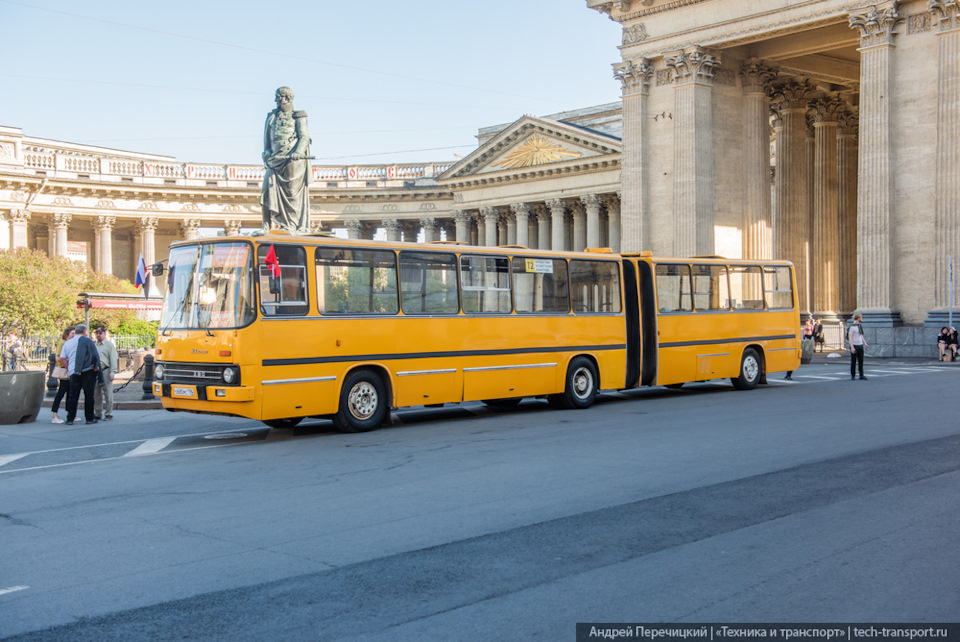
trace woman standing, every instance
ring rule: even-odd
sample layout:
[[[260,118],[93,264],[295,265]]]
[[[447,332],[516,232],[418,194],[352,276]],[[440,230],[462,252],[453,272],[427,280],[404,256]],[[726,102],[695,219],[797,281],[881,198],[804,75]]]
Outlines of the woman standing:
[[[59,386],[52,404],[52,412],[53,414],[52,423],[57,424],[63,423],[58,414],[60,403],[69,390],[70,386],[70,382],[69,378],[59,380]],[[70,326],[63,331],[61,343],[57,347],[56,355],[58,355],[58,364],[66,367],[65,361],[61,364],[59,356],[63,348],[64,343],[73,337],[75,333],[74,327]]]
[[[859,378],[862,380],[868,380],[864,375],[864,351],[868,346],[863,336],[862,324],[862,315],[859,313],[855,313],[852,322],[847,331],[848,344],[850,348],[851,356],[851,380],[856,379],[856,368],[859,367]]]

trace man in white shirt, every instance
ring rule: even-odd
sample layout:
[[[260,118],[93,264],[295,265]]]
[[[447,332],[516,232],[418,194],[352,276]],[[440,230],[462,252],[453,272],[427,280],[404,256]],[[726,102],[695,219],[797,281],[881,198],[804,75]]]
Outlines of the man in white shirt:
[[[868,347],[863,335],[862,324],[862,315],[859,313],[855,313],[852,322],[848,327],[847,334],[848,344],[850,348],[851,356],[851,380],[856,379],[856,371],[858,365],[859,367],[859,378],[862,380],[868,380],[864,375],[864,351]]]

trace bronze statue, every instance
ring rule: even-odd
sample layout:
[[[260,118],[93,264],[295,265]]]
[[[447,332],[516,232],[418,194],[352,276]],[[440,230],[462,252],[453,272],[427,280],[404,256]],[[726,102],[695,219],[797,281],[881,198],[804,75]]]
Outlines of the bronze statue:
[[[312,181],[311,157],[309,147],[311,141],[308,132],[306,111],[293,111],[293,91],[288,87],[279,87],[275,96],[277,107],[267,115],[264,131],[264,148],[262,156],[266,169],[263,182],[261,196],[263,231],[268,231],[274,226],[292,233],[310,233],[310,222],[309,185]]]

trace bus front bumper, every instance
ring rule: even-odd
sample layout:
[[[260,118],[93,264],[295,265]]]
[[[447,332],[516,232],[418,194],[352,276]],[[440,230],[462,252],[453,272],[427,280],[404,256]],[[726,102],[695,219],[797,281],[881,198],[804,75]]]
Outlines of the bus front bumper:
[[[188,401],[249,402],[255,400],[254,387],[240,386],[220,386],[153,382],[153,394],[157,397]]]

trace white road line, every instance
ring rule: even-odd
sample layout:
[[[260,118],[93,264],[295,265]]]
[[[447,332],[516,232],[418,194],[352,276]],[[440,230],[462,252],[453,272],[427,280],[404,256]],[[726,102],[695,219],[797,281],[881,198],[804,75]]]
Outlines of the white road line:
[[[20,591],[25,590],[31,588],[28,586],[15,586],[11,587],[0,589],[0,595],[3,595]]]
[[[807,378],[827,380],[835,381],[836,380],[841,380],[845,377],[841,376],[835,376],[808,375],[804,374],[804,375],[795,374],[793,378]]]
[[[162,450],[178,438],[176,437],[166,437],[162,438],[149,439],[133,450],[125,454],[124,457],[129,457],[142,456],[154,454]]]
[[[28,452],[19,454],[0,456],[0,467],[27,456]]]

